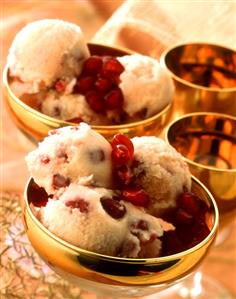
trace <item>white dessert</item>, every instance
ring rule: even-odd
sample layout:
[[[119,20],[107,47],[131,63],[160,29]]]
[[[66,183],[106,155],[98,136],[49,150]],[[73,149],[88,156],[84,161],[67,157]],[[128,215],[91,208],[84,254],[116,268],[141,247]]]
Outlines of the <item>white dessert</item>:
[[[93,111],[89,106],[84,96],[80,94],[61,94],[55,91],[51,91],[46,94],[44,99],[41,105],[41,110],[44,114],[63,120],[70,121],[74,119],[76,123],[77,122],[82,121],[87,123],[91,125],[105,125],[109,123],[104,116]]]
[[[122,201],[118,202],[119,204],[120,214],[114,211],[109,214],[101,202],[104,198],[112,201],[113,191],[102,188],[91,188],[75,184],[71,184],[62,195],[59,200],[49,200],[46,206],[41,208],[37,215],[40,220],[48,229],[59,237],[74,245],[87,250],[108,255],[127,257],[133,257],[133,258],[146,256],[153,257],[158,256],[161,248],[161,242],[159,238],[163,233],[164,229],[174,229],[172,226],[152,216],[145,213],[145,211],[126,202]]]
[[[149,210],[153,215],[158,216],[162,214],[162,212],[169,208],[176,206],[176,200],[179,194],[185,191],[191,191],[191,175],[187,165],[180,154],[172,147],[159,138],[148,136],[144,137],[136,137],[132,139],[135,154],[134,158],[138,162],[136,167],[134,168],[134,172],[136,179],[136,183],[140,184],[149,194],[151,200],[149,206]]]
[[[162,68],[157,60],[153,58],[139,54],[135,54],[118,57],[119,62],[124,66],[125,70],[120,76],[121,82],[119,85],[124,95],[124,102],[123,109],[131,118],[138,113],[142,113],[144,118],[150,117],[160,111],[172,101],[174,90],[174,85],[168,73]]]
[[[29,93],[34,93],[39,92],[42,88],[51,87],[57,79],[63,78],[70,82],[80,73],[83,61],[89,57],[89,52],[83,35],[79,26],[65,21],[54,19],[45,19],[30,23],[18,32],[13,41],[9,51],[7,61],[10,73],[10,76],[21,82],[23,86],[22,91]]]
[[[31,175],[39,186],[44,188],[48,194],[53,194],[61,188],[65,187],[72,183],[105,187],[107,188],[111,187],[112,180],[111,147],[108,141],[99,134],[92,130],[89,126],[82,122],[78,127],[65,127],[58,130],[51,131],[49,136],[45,138],[43,142],[39,143],[38,148],[28,154],[26,158],[27,165]]]

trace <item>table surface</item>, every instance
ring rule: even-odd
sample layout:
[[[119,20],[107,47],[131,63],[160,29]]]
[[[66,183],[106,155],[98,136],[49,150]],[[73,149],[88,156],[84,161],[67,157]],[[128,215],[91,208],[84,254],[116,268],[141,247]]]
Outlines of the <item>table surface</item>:
[[[76,1],[72,0],[68,1],[59,0],[45,1],[25,1],[1,1],[2,33],[0,36],[1,52],[0,62],[1,72],[6,60],[7,52],[14,36],[19,29],[27,23],[34,20],[44,18],[59,18],[79,24],[88,40],[92,39],[97,41],[122,45],[143,53],[158,57],[165,48],[174,42],[181,42],[188,39],[201,37],[200,33],[204,31],[201,39],[209,39],[216,43],[220,43],[235,49],[236,40],[235,27],[235,1],[224,1],[221,11],[219,8],[223,1],[207,1],[208,18],[206,22],[211,26],[209,31],[203,29],[201,16],[202,8],[196,7],[198,1],[189,1],[186,7],[186,23],[190,17],[193,22],[186,26],[183,19],[179,22],[175,15],[183,11],[183,1],[157,1],[151,0],[143,11],[143,1],[126,1],[113,15],[107,22],[107,18],[122,1]],[[93,298],[93,294],[83,292],[77,287],[65,281],[52,272],[41,260],[30,245],[25,234],[21,219],[21,213],[19,202],[27,176],[24,160],[24,156],[31,146],[18,131],[9,117],[4,105],[2,93],[0,116],[1,114],[1,125],[0,129],[1,137],[1,186],[0,219],[2,226],[0,237],[1,266],[1,298],[34,298],[38,299],[49,298]],[[201,270],[216,280],[236,296],[236,219],[234,219],[227,230],[224,242],[217,246],[214,246],[202,265]],[[132,27],[135,16],[138,24],[146,24],[141,28],[148,28],[144,36],[142,31],[142,37],[152,45],[152,51],[139,41],[141,36],[136,27],[135,35]],[[217,18],[219,21],[214,29],[211,25]],[[155,18],[154,9],[158,11],[159,19]],[[188,8],[192,15],[189,17]],[[155,22],[160,22],[159,27]],[[154,25],[159,30],[154,30]],[[131,22],[127,23],[128,18]]]

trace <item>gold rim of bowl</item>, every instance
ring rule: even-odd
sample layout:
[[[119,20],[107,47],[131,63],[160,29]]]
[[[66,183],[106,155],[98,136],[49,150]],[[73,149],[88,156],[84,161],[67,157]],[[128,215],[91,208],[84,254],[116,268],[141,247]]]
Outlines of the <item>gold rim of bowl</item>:
[[[27,193],[31,183],[33,179],[31,177],[28,181],[24,193],[24,202],[26,209],[34,223],[46,234],[57,242],[79,254],[84,254],[87,256],[99,257],[105,259],[103,260],[108,260],[128,264],[143,264],[159,262],[159,263],[166,262],[172,260],[181,258],[188,255],[201,248],[213,238],[216,233],[218,228],[219,218],[219,214],[216,202],[210,192],[205,186],[204,184],[199,181],[195,176],[191,176],[193,182],[195,182],[207,195],[208,199],[208,203],[210,203],[213,208],[213,212],[214,222],[210,232],[208,236],[202,241],[193,247],[182,252],[167,256],[154,258],[125,258],[105,255],[89,251],[83,249],[73,245],[65,241],[58,237],[47,229],[37,218],[32,211],[29,204],[28,199]]]
[[[185,119],[191,118],[192,117],[205,116],[209,115],[210,116],[215,116],[221,118],[228,119],[232,120],[236,122],[236,117],[230,115],[212,112],[195,112],[193,113],[189,113],[184,115],[180,117],[176,120],[174,120],[167,125],[165,132],[165,139],[167,143],[173,147],[174,147],[170,141],[169,139],[169,135],[172,128],[178,123]],[[211,166],[201,164],[193,161],[189,159],[182,155],[183,159],[190,165],[200,168],[217,172],[221,172],[236,173],[236,168],[231,169],[219,168]]]
[[[181,47],[187,46],[190,45],[204,45],[216,47],[236,53],[234,49],[217,44],[213,43],[199,42],[193,42],[191,43],[185,43],[177,44],[171,47],[170,47],[163,51],[160,57],[160,62],[161,66],[165,68],[174,79],[184,85],[191,87],[195,89],[197,88],[198,89],[215,92],[234,92],[236,91],[236,87],[229,88],[225,88],[207,87],[200,85],[192,83],[179,77],[175,72],[171,71],[167,64],[168,55],[172,52]],[[179,63],[177,62],[175,61],[175,63]]]

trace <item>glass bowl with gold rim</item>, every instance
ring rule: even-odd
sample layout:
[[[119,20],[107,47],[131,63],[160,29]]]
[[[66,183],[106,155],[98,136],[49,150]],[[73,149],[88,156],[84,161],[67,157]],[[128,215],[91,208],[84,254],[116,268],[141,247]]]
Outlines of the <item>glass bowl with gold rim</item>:
[[[219,45],[200,42],[177,44],[165,50],[160,57],[160,63],[169,73],[174,81],[176,88],[172,119],[188,113],[197,112],[217,112],[236,116],[236,51],[227,47]]]
[[[200,112],[187,114],[177,119],[169,124],[166,130],[165,140],[179,152],[180,152],[187,163],[192,174],[205,184],[212,194],[216,201],[219,209],[220,217],[220,221],[223,225],[228,223],[232,218],[236,216],[236,117],[223,114],[206,112]]]
[[[31,209],[31,202],[35,195],[33,186],[35,182],[31,178],[26,185],[24,198],[22,202],[23,220],[27,236],[35,250],[48,265],[57,273],[63,277],[85,289],[96,293],[115,297],[126,296],[134,297],[137,296],[142,296],[158,292],[179,281],[194,270],[206,255],[216,236],[218,224],[218,212],[216,204],[213,197],[204,185],[197,178],[192,177],[192,191],[205,201],[209,208],[209,212],[206,215],[206,222],[210,230],[209,235],[203,240],[192,248],[179,253],[163,257],[142,259],[124,258],[104,255],[84,250],[78,247],[72,245],[56,236],[44,227],[36,217]]]
[[[35,141],[41,140],[48,135],[48,131],[57,128],[70,125],[78,125],[71,122],[61,120],[45,115],[34,108],[34,104],[29,101],[29,103],[24,102],[15,96],[9,86],[8,67],[6,66],[3,73],[3,79],[6,103],[10,114],[18,128],[25,134]],[[156,114],[148,118],[138,121],[116,125],[92,125],[91,127],[108,139],[111,139],[117,132],[126,134],[130,137],[148,135],[157,135],[163,128],[167,122],[171,111],[172,103],[170,103]],[[100,44],[88,43],[88,46],[92,55],[99,55],[122,56],[134,53],[127,49],[109,46]]]

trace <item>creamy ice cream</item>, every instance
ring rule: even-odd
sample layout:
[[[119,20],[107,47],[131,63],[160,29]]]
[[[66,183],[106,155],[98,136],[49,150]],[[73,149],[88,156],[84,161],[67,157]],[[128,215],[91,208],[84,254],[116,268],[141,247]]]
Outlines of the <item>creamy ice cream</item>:
[[[126,113],[131,117],[135,116],[137,113],[142,115],[144,118],[152,116],[158,112],[171,102],[174,92],[174,85],[168,73],[162,68],[157,60],[153,58],[139,54],[135,54],[118,57],[119,62],[123,65],[125,70],[120,76],[121,81],[119,85],[124,95],[124,101],[123,108]]]
[[[82,121],[92,125],[109,125],[127,123],[147,118],[157,113],[170,103],[173,97],[174,88],[171,77],[160,67],[158,60],[140,54],[128,55],[121,57],[114,57],[107,55],[90,55],[89,51],[79,26],[68,22],[54,19],[46,19],[30,23],[26,26],[16,35],[10,48],[7,60],[9,71],[9,83],[14,94],[32,107],[47,115],[58,119]]]
[[[108,119],[107,119],[102,115],[95,112],[90,108],[84,96],[80,94],[61,94],[55,91],[51,91],[46,94],[44,99],[41,104],[41,110],[44,114],[60,119],[68,121],[73,121],[77,123],[82,121],[87,123],[91,125],[106,125],[110,123]]]
[[[51,131],[49,136],[45,138],[43,142],[39,143],[38,148],[27,155],[26,160],[31,175],[39,186],[44,188],[48,194],[53,194],[58,191],[58,190],[67,186],[71,183],[75,183],[83,185],[88,185],[99,186],[107,188],[111,187],[112,181],[111,147],[108,141],[99,134],[92,130],[89,126],[82,122],[78,127],[65,127],[58,130]]]
[[[172,147],[159,138],[148,136],[143,137],[136,137],[132,139],[134,147],[134,158],[136,161],[136,166],[134,169],[135,182],[139,184],[147,191],[150,196],[149,210],[153,215],[158,216],[162,214],[167,209],[176,206],[176,200],[178,196],[185,191],[191,191],[191,175],[186,163],[183,160],[181,155]]]
[[[87,250],[109,255],[136,258],[149,258],[163,255],[163,250],[170,254],[189,248],[201,240],[210,232],[203,220],[207,209],[206,204],[190,192],[191,186],[191,176],[186,164],[176,150],[157,137],[136,137],[131,140],[123,134],[116,134],[110,143],[84,123],[77,126],[61,128],[50,132],[49,136],[45,138],[33,152],[29,153],[26,159],[30,173],[37,185],[36,190],[31,193],[32,197],[29,201],[36,216],[50,231],[67,242]],[[189,233],[187,241],[183,237],[186,233],[186,228]],[[40,190],[44,193],[40,196],[33,196]],[[167,222],[157,217],[164,217]],[[172,218],[168,218],[171,212]]]
[[[15,37],[9,51],[7,62],[9,67],[10,75],[20,81],[23,86],[22,88],[23,92],[34,93],[45,87],[51,87],[57,79],[64,78],[69,82],[75,78],[80,73],[82,62],[90,55],[82,33],[79,26],[65,21],[54,19],[45,19],[30,23],[21,30],[19,32]]]
[[[41,208],[37,215],[41,222],[52,232],[61,238],[74,245],[84,249],[108,255],[131,257],[139,257],[146,256],[153,257],[159,254],[161,247],[161,242],[158,238],[163,235],[164,229],[173,229],[173,227],[146,213],[140,209],[127,202],[114,200],[112,197],[114,192],[110,190],[102,188],[91,188],[75,184],[71,184],[62,195],[59,200],[49,200],[46,206]],[[147,248],[144,244],[148,244]]]

